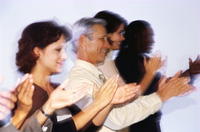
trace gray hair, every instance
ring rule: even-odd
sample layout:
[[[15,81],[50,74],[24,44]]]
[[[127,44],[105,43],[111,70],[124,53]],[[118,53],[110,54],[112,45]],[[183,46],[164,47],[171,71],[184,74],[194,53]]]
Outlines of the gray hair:
[[[83,18],[79,20],[73,25],[72,31],[73,33],[73,37],[71,41],[72,47],[72,49],[76,54],[79,43],[78,41],[81,36],[82,35],[86,35],[89,39],[93,39],[91,38],[91,34],[95,31],[93,31],[92,26],[96,25],[99,24],[97,25],[101,25],[105,26],[106,24],[105,20],[96,18]]]

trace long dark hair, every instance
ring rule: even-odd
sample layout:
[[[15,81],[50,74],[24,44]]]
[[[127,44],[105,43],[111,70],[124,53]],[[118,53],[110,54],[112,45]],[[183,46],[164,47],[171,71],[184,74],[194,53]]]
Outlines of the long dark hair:
[[[133,55],[133,54],[144,53],[146,48],[144,47],[146,46],[144,41],[145,39],[145,35],[144,35],[148,27],[150,27],[150,24],[148,22],[141,20],[136,20],[138,21],[134,21],[129,24],[126,29],[124,37],[125,37],[125,41],[123,41],[120,48],[120,52],[119,54],[123,53],[121,52],[126,52],[126,54]]]

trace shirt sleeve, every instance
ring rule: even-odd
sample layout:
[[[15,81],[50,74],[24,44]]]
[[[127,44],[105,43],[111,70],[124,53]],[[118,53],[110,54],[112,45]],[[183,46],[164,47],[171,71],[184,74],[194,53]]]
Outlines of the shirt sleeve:
[[[113,108],[108,115],[107,119],[106,120],[103,125],[113,130],[119,130],[144,119],[150,115],[155,113],[156,112],[161,108],[162,102],[159,96],[155,93],[154,93],[147,96],[142,96],[130,103],[122,105],[118,105]],[[85,84],[85,83],[89,84],[93,84],[93,79],[91,79],[85,76],[80,76],[84,74],[79,74],[81,75],[71,78],[70,79],[70,86],[71,88],[79,86],[81,84]],[[93,101],[92,96],[92,88],[83,99],[76,103],[77,106],[79,106],[79,108],[83,109],[86,107]],[[97,84],[98,88],[102,87],[101,86]]]
[[[6,126],[2,127],[0,127],[0,132],[19,132],[12,123],[7,124]]]
[[[36,117],[36,114],[37,110],[32,116],[28,118],[22,126],[20,130],[20,132],[50,132],[52,128],[52,124],[53,125],[51,120],[49,119],[47,119],[47,120],[42,127],[40,125]]]
[[[160,97],[155,93],[154,93],[147,96],[140,96],[139,98],[132,102],[124,105],[114,107],[110,112],[104,124],[106,126],[114,130],[119,130],[126,127],[138,122],[146,118],[150,115],[153,114],[158,111],[161,107],[162,103]]]

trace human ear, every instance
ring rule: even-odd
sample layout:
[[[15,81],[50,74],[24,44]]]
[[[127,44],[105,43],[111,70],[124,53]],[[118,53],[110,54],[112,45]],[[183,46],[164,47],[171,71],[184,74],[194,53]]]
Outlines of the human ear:
[[[88,38],[84,35],[83,34],[80,38],[80,44],[84,46],[86,46],[88,42]]]
[[[41,49],[37,47],[36,46],[33,50],[34,54],[38,57],[40,56],[40,53]]]

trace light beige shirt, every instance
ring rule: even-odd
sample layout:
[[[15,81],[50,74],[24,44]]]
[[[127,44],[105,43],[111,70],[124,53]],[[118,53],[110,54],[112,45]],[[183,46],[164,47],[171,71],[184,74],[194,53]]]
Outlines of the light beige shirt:
[[[121,105],[117,105],[111,110],[100,131],[101,132],[114,132],[121,129],[126,127],[132,124],[140,121],[144,119],[150,115],[153,114],[161,108],[162,103],[160,97],[155,93],[152,94],[147,96],[140,96],[139,98],[132,102],[127,104]],[[98,69],[92,64],[82,60],[76,60],[76,62],[74,66],[71,70],[68,77],[70,81],[68,89],[69,88],[74,88],[83,84],[92,84],[90,85],[96,84],[99,89],[103,84],[103,82],[99,77],[100,73]],[[76,103],[76,105],[83,109],[87,106],[93,101],[92,98],[92,90],[93,92],[92,86],[90,90],[88,93],[83,99]]]
[[[103,63],[98,66],[98,68],[102,71],[105,76],[110,77],[114,76],[115,75],[119,74],[119,72],[116,66],[114,61],[112,59],[112,55],[113,51],[111,50],[106,56],[106,57]],[[118,80],[119,86],[125,85],[125,81],[123,80],[121,76],[119,76]]]

